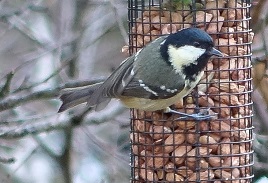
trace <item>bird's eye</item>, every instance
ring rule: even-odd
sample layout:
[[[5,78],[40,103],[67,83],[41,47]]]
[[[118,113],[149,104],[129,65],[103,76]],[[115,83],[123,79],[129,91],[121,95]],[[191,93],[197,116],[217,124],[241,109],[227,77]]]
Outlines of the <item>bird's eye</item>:
[[[199,48],[201,46],[199,42],[195,42],[193,43],[194,47]]]

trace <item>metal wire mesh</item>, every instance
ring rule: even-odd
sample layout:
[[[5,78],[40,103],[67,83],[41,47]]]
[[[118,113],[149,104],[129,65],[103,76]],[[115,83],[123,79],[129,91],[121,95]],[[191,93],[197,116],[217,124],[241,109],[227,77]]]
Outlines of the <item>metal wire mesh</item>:
[[[251,81],[251,44],[253,37],[249,24],[251,5],[249,1],[229,0],[191,0],[172,0],[168,1],[154,0],[129,0],[129,43],[128,50],[131,55],[151,41],[162,35],[171,33],[187,27],[197,27],[206,31],[213,37],[216,47],[225,54],[225,58],[210,60],[206,67],[204,76],[194,91],[188,96],[184,98],[183,105],[179,100],[173,107],[178,110],[191,113],[208,109],[210,114],[219,113],[213,121],[203,121],[199,122],[188,120],[176,120],[177,115],[135,110],[131,110],[131,171],[131,183],[156,182],[209,182],[213,183],[228,182],[241,183],[252,182],[253,173],[252,168],[253,163],[252,136],[252,107],[251,94],[252,90]]]

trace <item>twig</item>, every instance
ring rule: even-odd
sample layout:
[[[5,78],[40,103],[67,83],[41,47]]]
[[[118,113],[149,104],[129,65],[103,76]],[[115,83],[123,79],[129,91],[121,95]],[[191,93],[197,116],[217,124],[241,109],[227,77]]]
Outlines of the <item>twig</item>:
[[[254,167],[255,169],[261,171],[259,170],[264,171],[268,172],[268,164],[266,163],[255,161],[254,162]]]
[[[256,57],[252,59],[252,63],[253,65],[259,62],[267,63],[267,59],[268,60],[266,56],[264,55],[260,57]]]
[[[10,17],[14,15],[18,15],[16,16],[22,15],[25,11],[29,10],[36,11],[38,12],[43,11],[47,9],[48,8],[43,6],[37,5],[35,4],[37,3],[27,2],[26,1],[25,5],[21,6],[20,7],[16,9],[12,9],[8,11],[1,11],[0,14],[0,18],[6,18]]]
[[[28,161],[33,154],[38,150],[39,146],[38,146],[36,147],[35,147],[25,159],[19,164],[17,168],[8,175],[10,178],[14,173],[15,175],[16,171],[20,170],[18,169],[21,168],[24,163]]]
[[[127,109],[120,103],[119,103],[115,106],[111,106],[110,108],[106,109],[106,108],[100,112],[96,113],[92,113],[87,116],[84,121],[86,122],[83,124],[99,125],[106,122],[107,121],[109,121],[120,114],[121,114]]]
[[[128,163],[129,163],[128,159],[125,158],[125,156],[119,153],[117,153],[116,149],[108,144],[109,143],[106,143],[97,138],[91,133],[90,132],[85,130],[86,129],[82,129],[84,130],[84,132],[94,144],[95,145],[103,151],[101,152],[104,152],[112,157],[113,157],[119,160],[119,162],[125,161],[123,162]]]
[[[63,177],[65,181],[64,182],[66,183],[71,182],[71,174],[69,168],[71,167],[70,162],[71,150],[72,134],[72,129],[70,128],[66,128],[64,134],[65,132],[65,139],[64,137],[65,142],[64,149],[62,153],[63,154],[57,154],[43,142],[41,138],[37,136],[33,136],[33,137],[44,151],[53,159],[59,164],[64,176]]]
[[[10,98],[2,99],[4,100],[0,101],[0,112],[6,110],[13,108],[25,103],[36,100],[45,99],[51,99],[56,97],[59,96],[61,90],[63,89],[76,87],[80,87],[88,85],[98,83],[96,82],[101,82],[105,79],[101,78],[98,78],[100,79],[96,79],[89,81],[80,81],[67,83],[58,87],[53,88],[40,91],[38,91],[28,94],[23,95],[25,96],[16,96],[16,95]]]
[[[13,125],[22,124],[22,123],[27,121],[28,122],[35,122],[41,120],[46,120],[46,119],[54,117],[54,116],[58,114],[55,113],[51,113],[43,115],[37,114],[39,115],[34,115],[27,117],[23,118],[21,117],[13,119],[0,119],[3,121],[0,121],[0,125]],[[1,142],[0,145],[1,147]]]
[[[2,98],[7,95],[8,95],[10,91],[10,87],[12,79],[14,75],[14,72],[12,71],[6,75],[6,81],[0,92],[0,98]]]
[[[60,156],[54,152],[50,147],[49,149],[49,145],[48,147],[39,136],[35,135],[33,135],[33,139],[37,142],[42,149],[43,150],[52,158],[55,160]]]
[[[60,67],[56,70],[49,76],[42,81],[35,83],[29,86],[21,86],[17,89],[12,92],[13,94],[19,92],[23,90],[28,90],[35,87],[47,82],[48,81],[59,73],[63,68],[69,64],[70,60],[66,60],[68,61],[63,62]]]
[[[25,96],[16,96],[12,98],[5,99],[1,101],[0,102],[0,112],[6,110],[13,108],[25,103],[36,100],[45,99],[49,99],[54,98],[58,96],[60,91],[60,87],[49,90],[38,91],[30,94],[23,95]]]
[[[262,97],[262,93],[261,95],[260,92],[256,90],[256,91],[253,92],[252,97],[252,98],[254,102],[255,112],[255,116],[256,114],[257,118],[259,118],[260,125],[262,128],[260,129],[262,133],[268,134],[268,125],[267,121],[268,117],[267,109],[263,106],[266,106],[265,102]]]
[[[124,40],[126,45],[128,44],[128,35],[126,30],[123,24],[123,22],[120,17],[119,17],[117,8],[114,2],[114,0],[109,0],[112,7],[113,11],[115,15],[116,21],[118,25],[120,32]]]
[[[268,50],[267,47],[268,49],[266,42],[266,38],[265,40],[266,36],[266,32],[265,29],[266,25],[263,20],[261,31],[261,35],[263,39],[262,38],[263,43],[263,47],[265,54],[266,58],[268,55]]]
[[[24,34],[33,41],[43,48],[48,48],[48,42],[43,41],[39,39],[38,40],[38,35],[30,29],[29,28],[27,24],[19,17],[15,15],[12,16],[7,19],[7,22],[13,26],[22,33]]]
[[[266,0],[258,0],[258,3],[254,6],[252,16],[251,26],[256,34],[260,29],[260,27],[262,23],[260,16],[263,8],[265,4]]]
[[[0,162],[3,163],[7,164],[14,163],[15,162],[15,158],[13,157],[9,158],[0,156]]]
[[[3,12],[1,17],[5,19],[7,23],[8,23],[11,25],[9,29],[10,30],[11,28],[15,28],[23,34],[25,35],[43,48],[48,48],[48,41],[45,42],[39,39],[38,40],[38,35],[28,27],[26,23],[21,17],[23,17],[24,14],[28,13],[31,8],[33,8],[39,4],[40,4],[41,0],[33,2],[27,4],[23,7],[17,10],[9,12],[8,14],[3,14]],[[37,8],[35,8],[35,11],[37,11]],[[0,35],[3,36],[3,35],[4,34]]]
[[[71,157],[72,145],[73,129],[71,128],[67,128],[64,130],[65,138],[65,145],[64,149],[63,154],[59,157],[58,162],[62,170],[63,174],[64,182],[66,183],[70,183],[72,182],[71,165]]]
[[[37,122],[33,123],[24,123],[20,125],[9,126],[5,127],[5,126],[0,128],[0,137],[3,138],[11,139],[18,138],[31,134],[37,134],[43,132],[49,132],[49,131],[62,129],[74,127],[76,126],[70,118],[70,116],[66,116],[65,118],[59,118],[58,120],[54,119],[50,120],[41,120]],[[89,115],[86,116],[83,121],[83,125],[96,125],[104,123],[111,120],[112,119],[122,113],[125,109],[122,105],[118,104],[119,105],[113,106],[98,113],[93,113]]]

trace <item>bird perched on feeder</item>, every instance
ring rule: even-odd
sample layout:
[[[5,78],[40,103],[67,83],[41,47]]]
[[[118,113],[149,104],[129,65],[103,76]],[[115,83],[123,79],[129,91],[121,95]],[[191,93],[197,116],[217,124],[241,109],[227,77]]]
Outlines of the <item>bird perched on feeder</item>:
[[[196,28],[186,28],[169,35],[160,37],[145,46],[135,54],[125,59],[115,71],[103,82],[91,85],[86,88],[68,91],[59,96],[63,103],[58,111],[61,112],[76,105],[87,102],[88,106],[97,108],[103,104],[107,104],[111,98],[120,99],[122,103],[129,108],[139,109],[146,111],[152,111],[163,110],[199,120],[210,118],[210,115],[196,114],[188,114],[175,111],[168,107],[185,97],[197,85],[204,73],[203,69],[212,55],[221,57],[222,53],[218,50],[214,48],[214,44],[212,39],[206,32]]]

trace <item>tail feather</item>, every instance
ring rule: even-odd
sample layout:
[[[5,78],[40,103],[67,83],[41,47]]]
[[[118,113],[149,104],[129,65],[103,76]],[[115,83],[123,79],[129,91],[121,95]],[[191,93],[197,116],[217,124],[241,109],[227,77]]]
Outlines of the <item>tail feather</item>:
[[[89,99],[90,97],[93,93],[102,83],[96,83],[98,84],[91,85],[85,88],[79,89],[77,89],[66,91],[60,96],[61,101],[63,102],[58,111],[58,113],[62,112],[68,109],[83,103],[86,103]]]

